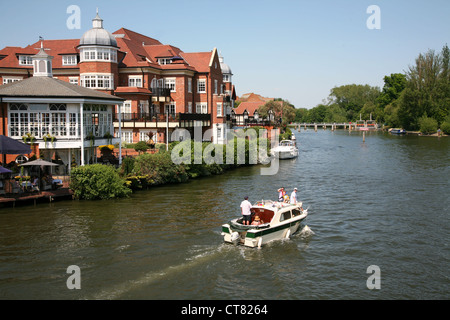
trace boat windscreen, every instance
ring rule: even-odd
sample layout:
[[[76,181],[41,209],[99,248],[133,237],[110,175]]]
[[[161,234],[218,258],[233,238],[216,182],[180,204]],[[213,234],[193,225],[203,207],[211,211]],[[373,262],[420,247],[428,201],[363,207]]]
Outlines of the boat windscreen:
[[[261,220],[265,222],[263,223],[270,223],[274,215],[274,211],[263,208],[252,208],[255,213],[255,215],[258,214]]]

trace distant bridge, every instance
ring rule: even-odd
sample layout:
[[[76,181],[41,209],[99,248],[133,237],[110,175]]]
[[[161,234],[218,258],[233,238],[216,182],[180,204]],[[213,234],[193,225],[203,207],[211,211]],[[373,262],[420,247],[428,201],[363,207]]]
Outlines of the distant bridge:
[[[302,129],[313,128],[316,130],[319,128],[325,129],[329,128],[332,130],[338,129],[360,130],[360,129],[367,130],[373,130],[378,129],[378,125],[375,121],[371,120],[361,120],[354,122],[332,123],[292,123],[288,126],[293,127],[298,129]]]

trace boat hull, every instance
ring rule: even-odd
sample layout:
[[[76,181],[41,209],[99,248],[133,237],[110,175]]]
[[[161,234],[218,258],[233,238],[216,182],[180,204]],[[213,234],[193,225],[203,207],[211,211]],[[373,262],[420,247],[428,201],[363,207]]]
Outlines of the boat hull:
[[[274,151],[273,154],[276,157],[280,159],[292,159],[298,157],[298,150],[295,150],[291,151]]]
[[[406,130],[402,129],[391,129],[389,132],[392,134],[398,134],[396,135],[406,134]]]
[[[222,225],[222,234],[224,237],[224,241],[230,243],[243,245],[249,247],[259,247],[275,240],[280,240],[288,238],[293,234],[298,231],[301,224],[306,217],[306,214],[303,214],[291,220],[273,227],[267,227],[258,229],[240,230],[236,230],[229,224]]]

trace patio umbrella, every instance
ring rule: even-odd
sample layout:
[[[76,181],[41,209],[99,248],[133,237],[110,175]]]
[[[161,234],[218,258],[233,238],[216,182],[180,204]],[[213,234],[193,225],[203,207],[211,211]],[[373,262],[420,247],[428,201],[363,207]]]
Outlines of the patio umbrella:
[[[38,159],[36,160],[30,161],[20,164],[20,166],[57,166],[59,165],[42,159]],[[41,171],[39,171],[39,187],[41,191]]]
[[[46,161],[42,159],[38,159],[36,160],[30,161],[20,164],[20,166],[57,166],[59,165],[48,161]]]
[[[30,146],[21,142],[6,136],[2,135],[0,135],[0,154],[27,154],[31,153],[31,150]]]
[[[4,166],[0,166],[0,174],[8,173],[12,173],[12,171],[8,169],[3,167]]]

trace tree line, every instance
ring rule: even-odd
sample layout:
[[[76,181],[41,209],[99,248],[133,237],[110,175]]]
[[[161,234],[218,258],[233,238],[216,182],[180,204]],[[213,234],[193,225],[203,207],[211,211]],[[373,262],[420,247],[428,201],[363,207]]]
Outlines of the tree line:
[[[384,77],[384,85],[382,89],[368,85],[352,84],[334,87],[325,101],[311,109],[303,108],[295,109],[294,121],[312,123],[331,122],[353,122],[360,119],[367,120],[371,117],[375,122],[391,127],[401,127],[407,130],[419,130],[426,133],[436,132],[439,127],[445,133],[450,134],[450,117],[449,113],[450,97],[450,50],[446,44],[440,53],[431,50],[418,56],[413,64],[403,73],[395,73]]]

